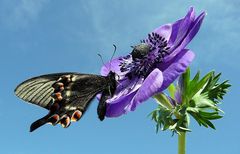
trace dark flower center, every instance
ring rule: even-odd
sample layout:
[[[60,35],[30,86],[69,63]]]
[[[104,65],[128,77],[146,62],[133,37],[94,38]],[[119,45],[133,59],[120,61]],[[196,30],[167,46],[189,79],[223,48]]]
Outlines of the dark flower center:
[[[134,47],[133,46],[133,51],[131,53],[133,60],[139,59],[143,59],[144,57],[145,56],[149,53],[151,45],[150,47],[148,44],[142,43],[138,45]]]
[[[155,68],[157,64],[159,64],[163,62],[165,56],[169,54],[169,48],[167,45],[167,40],[158,34],[156,33],[150,33],[152,34],[148,34],[148,38],[144,40],[141,41],[141,43],[133,47],[131,54],[124,57],[119,60],[121,60],[120,67],[121,72],[126,72],[126,76],[130,79],[131,79],[136,76],[138,77],[142,77],[146,78],[151,71]]]

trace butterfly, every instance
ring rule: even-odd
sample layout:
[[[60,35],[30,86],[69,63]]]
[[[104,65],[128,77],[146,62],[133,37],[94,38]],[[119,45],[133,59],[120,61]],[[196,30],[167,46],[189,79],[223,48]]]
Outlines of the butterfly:
[[[70,72],[62,73],[48,74],[40,76],[35,77],[27,80],[18,85],[15,90],[15,94],[20,98],[26,101],[44,108],[50,111],[47,115],[32,123],[30,127],[30,133],[45,124],[49,123],[53,125],[60,124],[65,128],[69,127],[71,122],[79,120],[87,109],[90,103],[97,94],[101,92],[101,97],[97,109],[97,113],[100,120],[103,121],[106,113],[106,100],[112,97],[116,89],[115,73],[111,71],[107,76],[103,76],[91,74],[83,74]]]

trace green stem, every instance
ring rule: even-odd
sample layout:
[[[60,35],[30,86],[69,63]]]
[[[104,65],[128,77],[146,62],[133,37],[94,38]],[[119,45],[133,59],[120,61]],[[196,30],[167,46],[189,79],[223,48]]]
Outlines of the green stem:
[[[186,132],[180,132],[180,134],[178,136],[178,154],[185,154],[186,152]]]
[[[162,93],[158,93],[160,94],[157,94],[153,96],[157,101],[159,104],[169,109],[169,110],[173,110],[174,107],[173,106],[170,102],[168,98]],[[181,116],[178,112],[174,112],[174,114],[179,120]]]
[[[186,132],[180,132],[180,134],[178,136],[178,154],[185,154],[186,152],[185,148],[186,146]],[[174,109],[173,108],[172,104],[170,102],[166,96],[162,93],[160,93],[154,96],[154,97],[158,102],[160,105],[164,106],[170,110]],[[174,115],[177,117],[175,118],[181,119],[181,115],[177,112],[174,112]]]

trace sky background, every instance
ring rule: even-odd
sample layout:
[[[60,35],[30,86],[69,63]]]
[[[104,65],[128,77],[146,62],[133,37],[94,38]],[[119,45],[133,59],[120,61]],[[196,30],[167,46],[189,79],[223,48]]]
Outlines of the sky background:
[[[84,117],[78,123],[73,123],[68,129],[64,129],[59,126],[53,127],[49,125],[45,125],[35,132],[29,134],[29,127],[32,122],[46,114],[46,110],[36,106],[25,103],[14,95],[14,89],[21,82],[31,77],[54,72],[70,71],[99,74],[102,63],[96,53],[101,53],[105,62],[110,59],[113,49],[112,44],[117,45],[117,52],[115,56],[124,55],[132,51],[130,46],[136,44],[154,29],[163,24],[173,22],[185,16],[190,6],[194,6],[198,14],[205,10],[207,15],[199,32],[188,47],[196,53],[196,57],[191,66],[193,72],[200,70],[204,74],[212,70],[223,73],[222,79],[229,79],[232,86],[221,107],[225,112],[224,118],[214,122],[217,130],[213,130],[198,126],[197,122],[191,121],[192,132],[187,135],[187,153],[192,154],[213,153],[224,154],[228,153],[235,154],[240,154],[239,112],[240,104],[237,100],[240,69],[239,61],[240,57],[239,51],[240,33],[239,29],[240,17],[240,0],[208,0],[184,1],[176,0],[172,1],[150,0],[74,0],[0,0],[0,68],[1,72],[0,77],[0,154],[41,154],[46,153],[57,154],[76,153],[93,154],[97,153],[104,154],[128,154],[132,153],[143,154],[177,153],[177,135],[172,137],[170,131],[155,133],[155,125],[147,116],[157,105],[154,100],[150,99],[138,107],[136,111],[117,118],[107,118],[102,123],[98,120],[96,111],[97,103],[95,99]]]

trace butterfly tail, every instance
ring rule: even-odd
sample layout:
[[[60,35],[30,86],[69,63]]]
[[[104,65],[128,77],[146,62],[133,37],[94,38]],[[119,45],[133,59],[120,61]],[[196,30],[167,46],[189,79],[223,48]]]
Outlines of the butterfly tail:
[[[30,128],[30,132],[34,132],[33,131],[47,123],[48,121],[49,116],[44,116],[44,117],[39,119],[31,124]]]
[[[49,123],[55,126],[59,121],[60,119],[58,114],[52,114],[50,113],[48,114],[42,118],[39,119],[31,124],[30,128],[30,132],[34,132],[33,131],[47,123]]]

